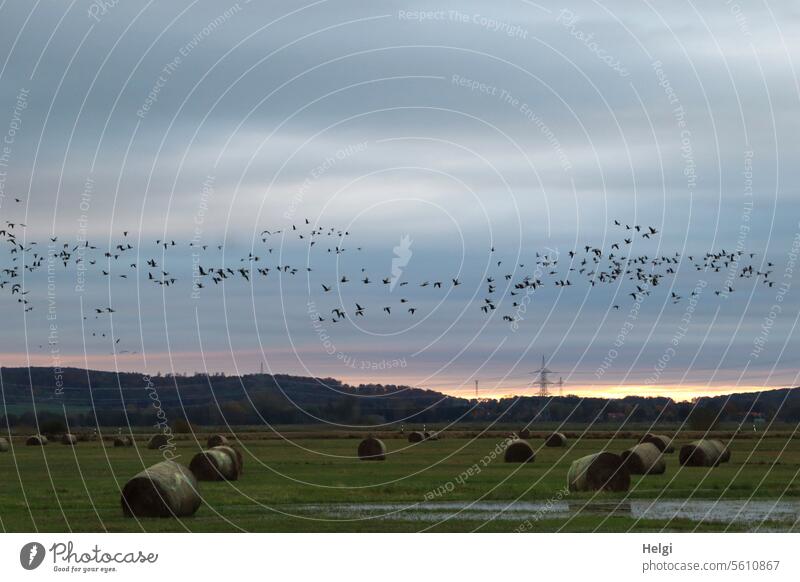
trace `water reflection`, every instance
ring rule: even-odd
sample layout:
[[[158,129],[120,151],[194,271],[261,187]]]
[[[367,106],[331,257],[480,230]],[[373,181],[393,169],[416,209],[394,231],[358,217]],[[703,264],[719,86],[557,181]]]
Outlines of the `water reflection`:
[[[695,500],[637,499],[617,501],[594,501],[582,500],[549,502],[499,502],[495,501],[469,502],[430,502],[413,504],[385,503],[306,505],[297,508],[301,513],[313,515],[318,518],[347,520],[370,519],[386,519],[433,523],[449,520],[485,521],[498,520],[510,521],[532,519],[549,519],[568,518],[586,514],[662,521],[683,520],[723,524],[747,524],[758,526],[763,522],[780,523],[791,526],[800,520],[800,501],[748,500]]]

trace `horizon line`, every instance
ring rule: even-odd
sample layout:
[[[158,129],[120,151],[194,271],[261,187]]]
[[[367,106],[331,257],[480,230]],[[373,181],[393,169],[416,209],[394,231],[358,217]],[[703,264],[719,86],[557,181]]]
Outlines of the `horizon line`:
[[[796,388],[796,386],[780,385],[771,386],[761,385],[735,385],[727,384],[714,386],[697,384],[677,384],[645,385],[634,383],[627,385],[611,383],[603,385],[571,386],[568,392],[564,394],[549,393],[546,397],[559,398],[575,397],[580,398],[599,398],[611,400],[621,400],[630,396],[645,398],[665,398],[677,402],[689,402],[698,398],[709,398]],[[500,400],[508,398],[533,397],[540,397],[535,386],[528,387],[526,392],[507,390],[500,386],[479,390],[477,396],[472,393],[473,389],[468,383],[464,383],[462,388],[458,389],[423,386],[410,382],[383,382],[345,377],[304,375],[288,372],[252,371],[232,373],[221,370],[217,372],[187,371],[161,373],[159,370],[156,374],[163,377],[194,376],[212,377],[216,375],[224,375],[231,378],[262,375],[275,377],[281,375],[320,380],[325,378],[332,379],[355,389],[360,385],[394,386],[434,391],[447,396],[468,400]],[[59,371],[71,369],[89,372],[120,374],[137,374],[153,377],[152,373],[139,370],[88,368],[73,365],[53,366],[29,364],[31,365],[0,366],[0,370],[11,369],[34,369],[38,368]]]

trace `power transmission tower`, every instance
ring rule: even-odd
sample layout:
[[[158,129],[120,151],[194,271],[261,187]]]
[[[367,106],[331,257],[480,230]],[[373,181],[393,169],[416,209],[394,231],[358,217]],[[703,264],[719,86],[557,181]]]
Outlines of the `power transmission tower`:
[[[537,374],[537,377],[533,383],[539,386],[538,396],[543,397],[547,397],[551,395],[547,386],[554,385],[559,385],[559,392],[561,392],[561,386],[563,385],[563,381],[555,382],[549,380],[549,374],[556,373],[546,367],[545,357],[542,355],[542,365],[540,369],[531,372],[531,374]]]

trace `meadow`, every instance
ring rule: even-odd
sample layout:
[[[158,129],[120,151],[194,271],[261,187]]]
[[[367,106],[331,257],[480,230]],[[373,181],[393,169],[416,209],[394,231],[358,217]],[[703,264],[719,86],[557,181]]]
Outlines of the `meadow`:
[[[200,482],[199,487],[204,503],[192,518],[140,519],[122,517],[119,489],[138,471],[163,459],[161,451],[146,449],[146,438],[140,437],[135,448],[114,448],[109,441],[80,442],[75,448],[52,443],[44,447],[26,447],[23,438],[15,437],[10,451],[1,454],[0,529],[9,532],[136,532],[140,531],[183,532],[251,531],[262,532],[330,531],[345,532],[475,531],[496,532],[533,531],[769,531],[797,529],[795,515],[800,502],[800,441],[787,433],[732,440],[732,461],[714,468],[680,468],[676,454],[667,455],[667,472],[662,475],[632,477],[631,490],[625,493],[576,493],[566,491],[568,468],[572,460],[603,449],[619,452],[638,442],[632,438],[611,438],[604,433],[571,440],[567,448],[546,448],[536,436],[529,440],[538,452],[534,463],[508,464],[495,452],[503,439],[500,433],[482,438],[450,437],[411,445],[399,435],[383,437],[389,453],[385,462],[361,461],[355,457],[358,438],[324,438],[311,432],[295,432],[285,438],[263,438],[257,433],[244,435],[236,445],[245,455],[244,475],[236,482]],[[193,455],[204,447],[194,439],[177,440],[176,460],[187,465]],[[753,513],[753,506],[778,508],[781,512]]]

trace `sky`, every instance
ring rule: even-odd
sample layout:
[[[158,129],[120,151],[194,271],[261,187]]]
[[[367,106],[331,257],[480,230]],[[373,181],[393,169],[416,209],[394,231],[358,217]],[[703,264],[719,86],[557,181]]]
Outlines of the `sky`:
[[[154,372],[274,372],[338,378],[350,382],[407,384],[470,396],[478,379],[481,397],[529,393],[543,354],[568,393],[601,395],[656,394],[677,398],[797,385],[798,282],[794,281],[800,231],[798,77],[800,6],[793,2],[476,2],[39,2],[13,0],[0,3],[0,220],[24,224],[24,241],[112,248],[123,239],[134,247],[131,260],[99,261],[110,277],[58,264],[23,276],[32,310],[2,293],[1,365],[73,366]],[[633,301],[629,281],[591,287],[585,279],[567,290],[547,285],[524,299],[506,294],[492,314],[482,314],[487,276],[495,276],[502,295],[505,273],[531,274],[537,253],[569,263],[569,251],[592,245],[607,251],[626,234],[614,222],[654,226],[660,233],[651,240],[636,238],[630,252],[655,256],[742,250],[757,270],[772,270],[773,288],[754,280],[735,281],[735,292],[717,296],[727,274],[695,270],[687,260],[650,295]],[[274,267],[269,276],[194,289],[192,275],[197,263],[240,267],[251,252]],[[331,237],[311,249],[296,233],[329,228],[347,230],[346,253],[326,253]],[[144,262],[153,257],[178,283],[169,289],[148,282]],[[365,304],[369,316],[332,323],[330,309]],[[435,293],[417,284],[437,278],[462,282]],[[378,284],[394,267],[400,270],[393,288]],[[276,265],[295,265],[297,275],[275,273]],[[366,274],[376,282],[370,287],[356,282]],[[177,241],[164,252],[155,240]],[[261,242],[261,231],[282,231]],[[116,310],[96,317],[96,307]],[[513,311],[513,326],[500,318]],[[356,281],[337,285],[343,274]]]

